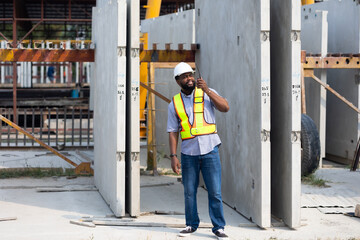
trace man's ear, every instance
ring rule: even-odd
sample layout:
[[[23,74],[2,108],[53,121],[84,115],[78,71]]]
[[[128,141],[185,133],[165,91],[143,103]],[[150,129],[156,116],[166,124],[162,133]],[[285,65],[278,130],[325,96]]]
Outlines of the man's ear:
[[[179,77],[176,81],[179,86],[181,87]]]

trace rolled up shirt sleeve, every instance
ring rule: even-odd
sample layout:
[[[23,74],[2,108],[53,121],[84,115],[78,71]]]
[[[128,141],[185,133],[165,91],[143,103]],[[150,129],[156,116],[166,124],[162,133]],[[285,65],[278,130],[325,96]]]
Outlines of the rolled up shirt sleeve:
[[[173,101],[171,101],[171,102],[168,106],[168,115],[167,128],[167,132],[179,132],[180,130],[179,118],[178,117],[175,110]]]

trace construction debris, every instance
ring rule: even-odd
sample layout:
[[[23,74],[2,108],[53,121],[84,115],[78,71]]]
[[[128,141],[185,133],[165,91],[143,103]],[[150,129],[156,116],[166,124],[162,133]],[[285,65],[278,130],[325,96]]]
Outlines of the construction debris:
[[[357,204],[355,210],[355,215],[356,217],[360,217],[360,204]]]
[[[158,227],[177,228],[184,228],[185,226],[185,224],[168,223],[164,223],[144,222],[132,222],[116,221],[112,220],[110,221],[94,221],[92,222],[96,225],[109,226],[122,226],[141,227]],[[211,228],[213,227],[212,224],[208,223],[201,223],[199,226],[199,228]]]
[[[60,192],[77,191],[98,191],[98,189],[93,185],[69,185],[71,186],[55,187],[40,187],[35,190],[38,192]]]
[[[184,215],[186,214],[182,212],[172,211],[166,211],[156,210],[154,211],[147,212],[143,212],[139,215],[141,216],[154,215]]]
[[[0,221],[6,221],[17,220],[17,217],[0,217]]]
[[[73,224],[79,225],[81,226],[92,227],[96,227],[96,225],[94,223],[90,222],[84,222],[76,220],[70,220],[70,223]]]
[[[152,187],[167,186],[174,185],[174,182],[169,182],[165,183],[153,184],[144,184],[140,186],[141,188],[146,187]]]

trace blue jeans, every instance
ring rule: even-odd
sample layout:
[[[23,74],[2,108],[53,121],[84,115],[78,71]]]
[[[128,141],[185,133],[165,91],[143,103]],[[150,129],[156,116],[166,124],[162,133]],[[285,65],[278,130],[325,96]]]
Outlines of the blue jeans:
[[[222,201],[221,190],[221,165],[218,150],[218,146],[216,146],[212,152],[204,155],[193,156],[181,154],[182,180],[183,180],[185,204],[185,208],[186,226],[190,226],[195,229],[197,229],[200,221],[198,216],[197,207],[197,190],[199,183],[199,173],[202,172],[203,178],[208,191],[209,213],[213,226],[212,231],[214,232],[220,229],[224,229],[225,224]]]

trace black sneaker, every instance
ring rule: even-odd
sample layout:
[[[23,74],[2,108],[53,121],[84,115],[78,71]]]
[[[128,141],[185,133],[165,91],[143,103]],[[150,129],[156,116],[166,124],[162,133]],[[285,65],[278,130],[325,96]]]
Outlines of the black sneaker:
[[[188,236],[195,232],[196,230],[194,229],[190,226],[186,226],[183,230],[179,232],[179,236],[184,237]]]
[[[220,229],[215,232],[214,233],[217,237],[219,240],[228,239],[228,236],[225,234],[224,229]]]

